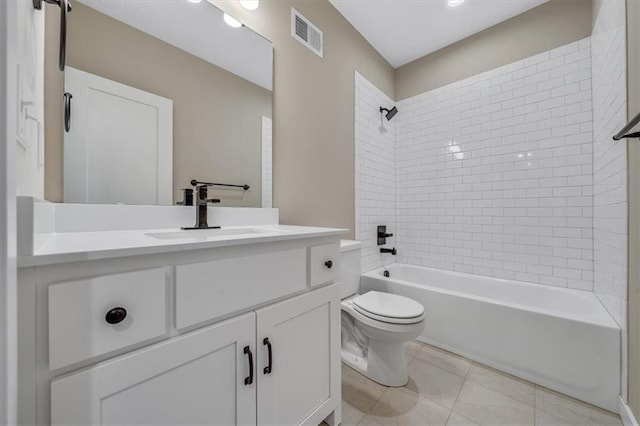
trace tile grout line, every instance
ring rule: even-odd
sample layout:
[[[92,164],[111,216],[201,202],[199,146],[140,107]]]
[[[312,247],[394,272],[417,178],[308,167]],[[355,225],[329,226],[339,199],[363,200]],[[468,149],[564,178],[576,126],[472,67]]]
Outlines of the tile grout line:
[[[536,425],[537,399],[537,385],[534,385],[533,412],[533,419],[534,425]]]
[[[586,409],[592,410],[603,415],[611,416],[621,420],[619,415],[615,413],[596,406],[589,403],[561,393],[551,389],[545,387],[540,385],[534,384],[536,391],[538,390],[554,394],[558,397],[568,402],[576,404]],[[558,418],[566,422],[576,426],[581,426],[573,422],[565,419],[561,417],[556,414],[552,413],[547,410],[540,408],[539,411],[551,416]],[[537,401],[537,393],[535,391],[534,397],[534,401]]]
[[[456,411],[455,412],[455,407],[461,394],[465,384],[469,381],[468,376],[472,366],[474,365],[482,367],[496,372],[496,373],[513,380],[516,379],[533,387],[534,389],[534,399],[532,407],[534,424],[535,426],[535,401],[536,393],[535,391],[538,385],[528,381],[509,375],[508,374],[496,369],[450,352],[444,352],[446,353],[450,353],[452,357],[457,357],[470,363],[469,368],[463,377],[464,379],[460,392],[457,395],[450,412],[449,417],[453,412],[466,418],[466,416],[463,416]],[[496,390],[490,388],[480,383],[471,380],[472,383],[483,388],[488,391],[497,393],[517,403],[527,406],[529,405],[510,396]],[[431,366],[453,374],[456,374],[451,372],[420,358],[420,360]],[[438,348],[425,344],[424,343],[419,352],[421,352],[424,347],[428,346],[437,350]],[[425,396],[425,398],[430,399]]]
[[[459,392],[458,392],[454,401],[452,405],[449,409],[449,413],[447,418],[445,422],[445,426],[447,424],[450,418],[452,413],[454,413],[454,409],[460,395],[464,386],[467,381],[467,377],[473,363],[472,361],[467,359],[468,358],[460,357],[464,360],[469,361],[470,365],[466,372],[464,376],[457,376],[463,378],[463,382]],[[452,374],[458,375],[435,365],[430,363],[424,359],[420,358],[420,360],[431,366]],[[444,405],[437,402],[431,399],[426,396],[419,393],[419,396],[421,396],[428,400],[445,407]],[[428,346],[432,348],[436,347],[427,344],[423,344],[417,354],[419,354],[424,348]],[[417,355],[414,359],[418,358]],[[460,415],[457,411],[456,414]],[[461,416],[466,418],[466,417],[461,415]]]
[[[620,420],[616,414],[536,384],[469,359],[447,351],[442,351],[438,348],[418,341],[419,347],[414,355],[406,354],[408,367],[418,361],[431,367],[463,379],[462,385],[453,402],[451,408],[419,392],[417,397],[448,410],[445,424],[449,422],[454,414],[466,419],[471,422],[476,422],[455,410],[463,389],[470,383],[483,389],[497,394],[515,403],[532,408],[532,422],[535,425],[539,416],[537,407],[539,396],[538,392],[544,391],[552,393],[567,403],[574,403],[589,410],[593,410],[594,417],[599,413],[606,416],[611,416],[611,421],[616,420],[618,425]],[[517,399],[506,393],[488,386],[478,381],[469,378],[471,370],[475,366],[488,369],[504,379],[514,380],[527,385],[533,388],[533,398],[530,404],[524,401]],[[469,363],[469,367],[462,376],[429,361],[448,361],[437,357],[430,357],[429,349],[433,349],[446,356]],[[355,424],[362,425],[366,423],[365,418],[374,416],[372,411],[392,388],[384,386],[385,388],[362,416]],[[551,416],[575,426],[577,423],[541,408],[540,410],[543,415]],[[419,356],[425,350],[426,359]],[[603,424],[609,424],[606,418],[602,420]],[[592,415],[585,412],[585,416],[591,417]]]
[[[386,389],[384,390],[371,406],[369,409],[370,412],[377,404],[387,392],[391,389],[389,386],[385,386]],[[363,422],[366,417],[370,415],[369,411],[368,413],[364,413],[364,415],[357,424],[358,425],[359,425]],[[413,360],[413,359],[408,363],[409,365]],[[380,385],[383,386],[385,385]]]
[[[460,395],[461,394],[464,387],[468,380],[467,378],[470,370],[473,363],[470,359],[470,365],[464,377],[464,380],[460,389],[460,390],[456,396],[454,403],[453,403],[449,417],[452,415],[450,414],[455,412],[456,411],[454,411]],[[467,418],[467,417],[460,414],[456,412],[456,415],[457,414],[465,418]],[[468,419],[475,423],[477,422],[474,420]]]
[[[430,402],[440,406],[448,410],[449,412],[444,424],[447,424],[453,412],[453,407],[455,406],[455,402],[457,402],[457,396],[451,408],[446,406],[443,404],[428,397],[428,396],[424,395],[418,391],[417,398],[422,398]],[[452,374],[456,375],[459,377],[462,377],[454,373],[448,371],[417,357],[417,354],[421,352],[423,348],[431,345],[423,344],[421,343],[422,347],[420,349],[408,364],[408,365],[417,359],[433,367]],[[463,377],[465,380],[466,382],[466,377]],[[465,381],[462,385],[464,386]],[[459,415],[461,414],[455,413]]]
[[[564,399],[578,404],[584,407],[601,413],[610,415],[616,417],[615,413],[609,411],[580,400],[574,398],[568,395],[565,395],[524,379],[509,374],[497,369],[456,354],[452,352],[444,351],[436,347],[427,344],[423,344],[424,347],[428,346],[452,355],[451,356],[460,358],[470,362],[471,366],[476,365],[493,371],[502,376],[532,386],[534,389],[533,411],[535,423],[537,407],[536,408],[538,390],[542,390],[553,393]],[[473,383],[490,391],[498,393],[514,401],[527,405],[529,405],[512,397],[487,387],[480,383],[472,381]],[[556,417],[553,413],[550,413],[546,410],[540,409],[541,412]],[[463,386],[467,383],[470,367],[465,376],[465,380]],[[425,360],[421,359],[424,362],[437,368],[441,368],[434,365]],[[574,425],[576,423],[562,419],[562,420]],[[455,401],[457,404],[459,393]]]

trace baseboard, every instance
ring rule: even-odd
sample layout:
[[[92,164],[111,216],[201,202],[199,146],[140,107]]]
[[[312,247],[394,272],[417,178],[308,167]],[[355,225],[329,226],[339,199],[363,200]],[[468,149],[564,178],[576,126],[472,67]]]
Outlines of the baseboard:
[[[619,414],[621,418],[622,422],[624,426],[640,426],[638,422],[630,408],[624,401],[620,395],[619,400]]]

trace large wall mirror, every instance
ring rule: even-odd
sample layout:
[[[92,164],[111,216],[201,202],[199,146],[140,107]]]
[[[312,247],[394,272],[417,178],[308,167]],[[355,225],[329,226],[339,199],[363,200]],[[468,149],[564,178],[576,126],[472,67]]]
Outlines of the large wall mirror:
[[[271,175],[273,48],[271,42],[229,17],[205,0],[76,0],[68,17],[67,62],[64,74],[64,102],[62,92],[58,104],[64,121],[60,156],[47,155],[44,168],[55,168],[60,179],[47,179],[48,194],[57,194],[65,202],[103,204],[174,205],[183,199],[182,188],[191,188],[191,180],[238,185],[248,185],[250,189],[215,187],[210,190],[210,197],[221,199],[221,206],[272,207]],[[58,49],[57,40],[47,43],[46,49]],[[50,65],[47,73],[61,72]]]

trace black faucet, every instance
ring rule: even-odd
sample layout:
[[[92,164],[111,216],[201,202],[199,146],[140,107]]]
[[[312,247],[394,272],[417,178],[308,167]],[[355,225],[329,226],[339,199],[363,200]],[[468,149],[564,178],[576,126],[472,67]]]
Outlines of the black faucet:
[[[395,247],[391,249],[385,248],[380,248],[380,253],[389,253],[394,256],[397,255],[397,251]]]
[[[195,206],[196,204],[196,223],[194,227],[182,227],[183,230],[219,229],[221,226],[208,226],[208,203],[219,203],[220,199],[207,199],[208,193],[208,184],[200,184],[196,186],[197,196]]]
[[[184,188],[186,189],[182,189],[183,193],[183,200],[176,203],[177,205],[186,206],[193,206],[193,201],[194,203],[193,196],[193,189],[189,188]]]
[[[378,246],[386,244],[386,239],[393,236],[393,234],[391,233],[387,233],[387,229],[386,225],[381,225],[377,226],[377,244]]]

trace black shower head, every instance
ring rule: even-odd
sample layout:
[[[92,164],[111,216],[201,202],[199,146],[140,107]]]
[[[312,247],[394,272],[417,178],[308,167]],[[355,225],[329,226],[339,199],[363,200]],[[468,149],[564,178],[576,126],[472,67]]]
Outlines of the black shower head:
[[[392,109],[388,109],[386,108],[380,107],[380,112],[382,113],[386,113],[385,116],[389,122],[398,112],[398,110],[396,106],[395,105]]]

